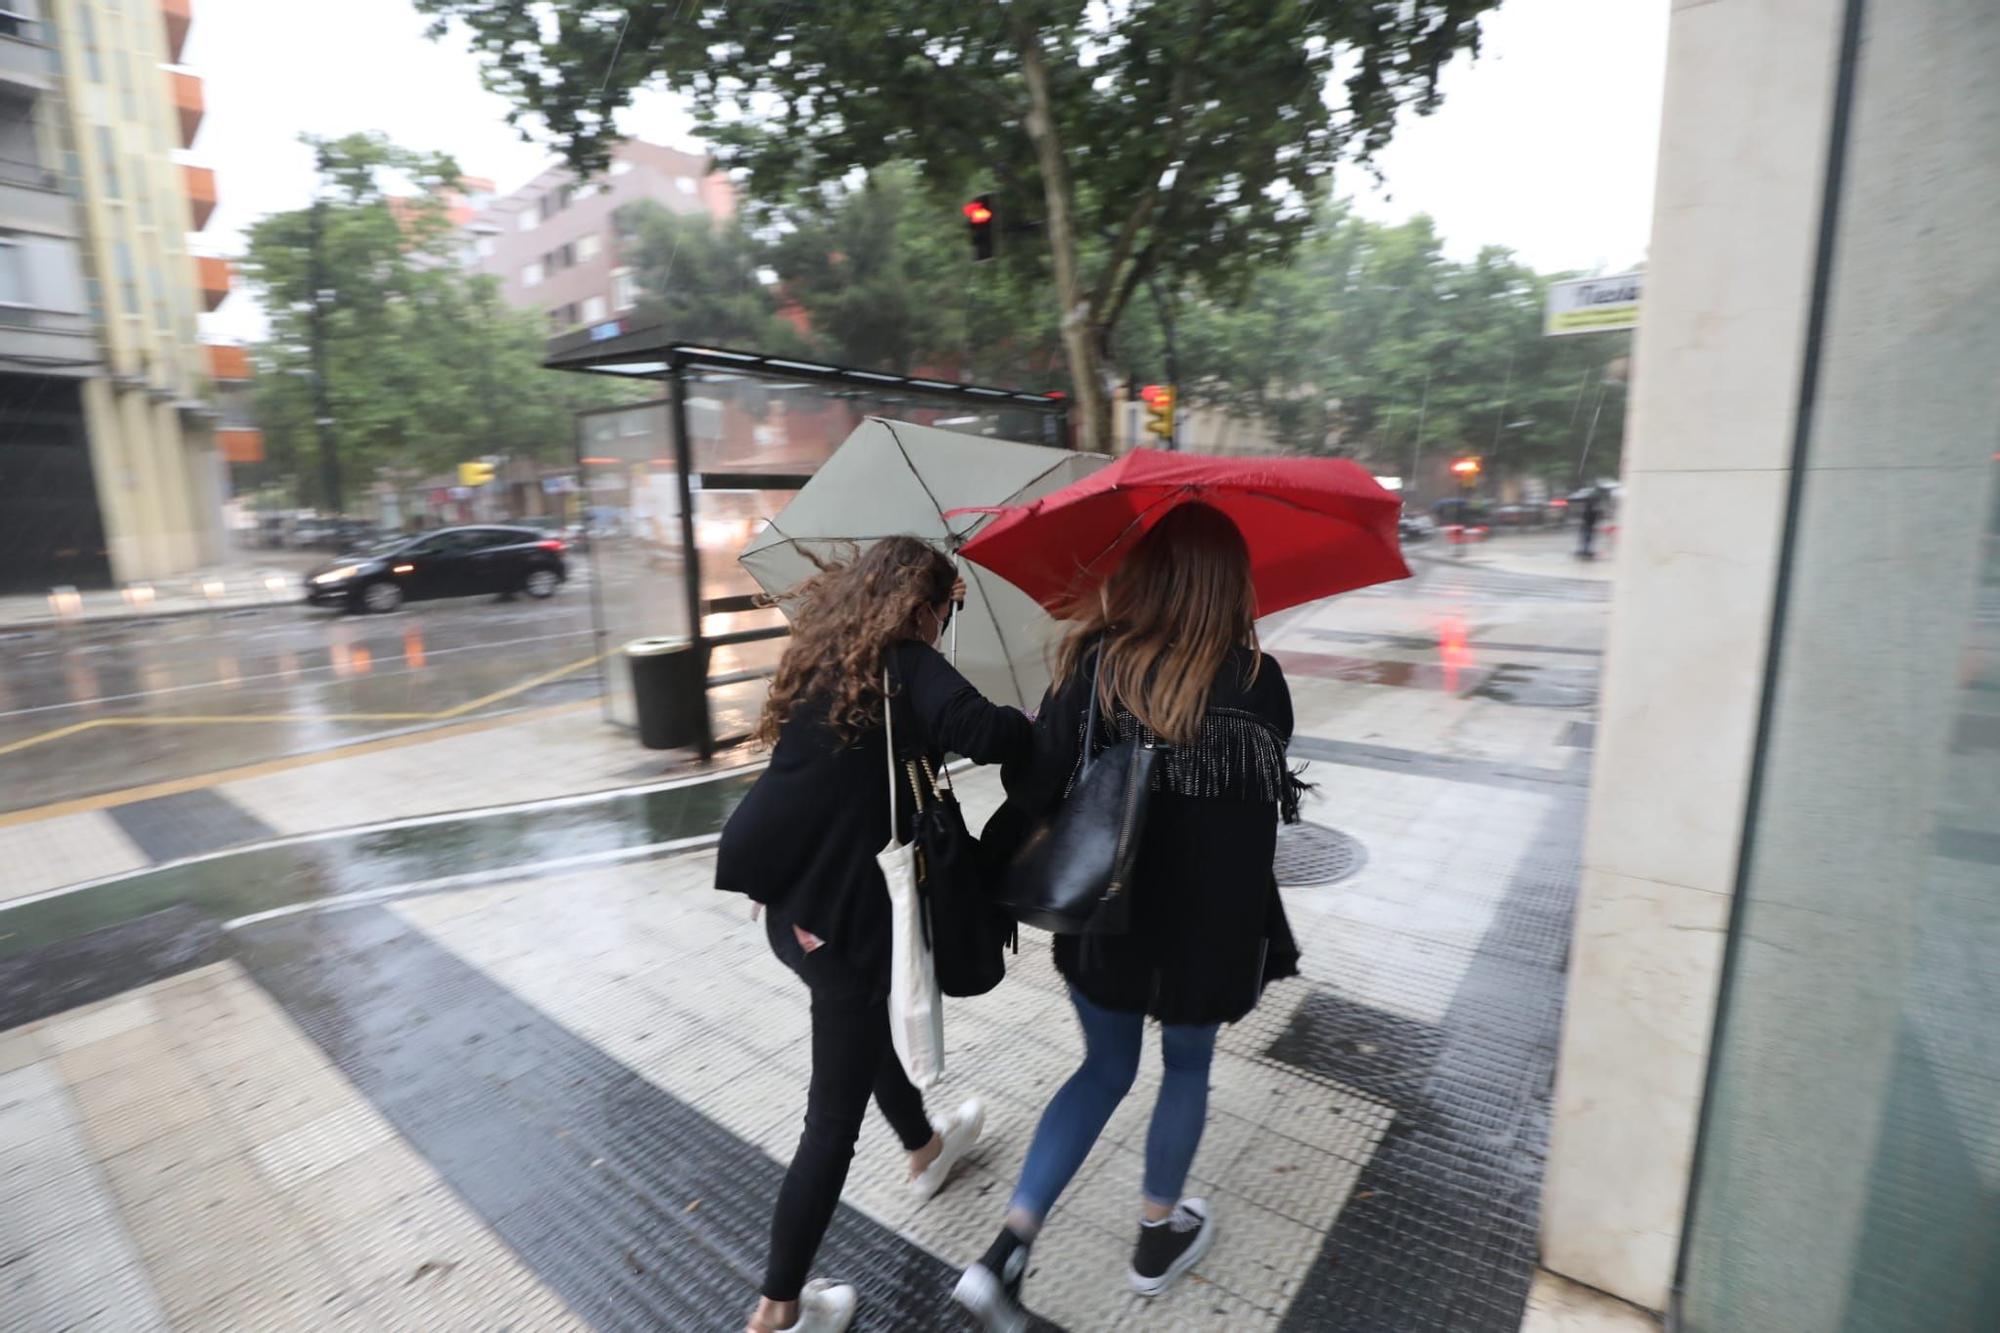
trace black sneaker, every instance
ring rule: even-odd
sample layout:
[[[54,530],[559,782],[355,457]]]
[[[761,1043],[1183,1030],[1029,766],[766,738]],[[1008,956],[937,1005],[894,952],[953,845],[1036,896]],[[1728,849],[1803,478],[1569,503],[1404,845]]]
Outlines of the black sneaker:
[[[1182,1199],[1168,1219],[1142,1225],[1129,1276],[1131,1288],[1140,1295],[1149,1297],[1161,1294],[1177,1279],[1194,1267],[1213,1245],[1216,1228],[1207,1201],[1199,1198]]]
[[[981,1259],[964,1271],[953,1292],[953,1300],[977,1319],[985,1333],[1025,1333],[1030,1319],[1020,1300],[1022,1281],[1028,1266],[1029,1245],[1005,1229]]]

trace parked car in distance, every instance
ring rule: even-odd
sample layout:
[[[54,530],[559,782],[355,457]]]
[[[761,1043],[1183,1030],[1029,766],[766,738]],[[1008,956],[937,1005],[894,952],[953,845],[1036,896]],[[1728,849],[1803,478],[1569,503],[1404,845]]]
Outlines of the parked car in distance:
[[[379,613],[394,611],[407,601],[491,594],[507,597],[523,592],[538,599],[551,597],[567,579],[564,541],[528,527],[495,525],[448,528],[382,542],[365,552],[316,569],[305,577],[308,604]]]

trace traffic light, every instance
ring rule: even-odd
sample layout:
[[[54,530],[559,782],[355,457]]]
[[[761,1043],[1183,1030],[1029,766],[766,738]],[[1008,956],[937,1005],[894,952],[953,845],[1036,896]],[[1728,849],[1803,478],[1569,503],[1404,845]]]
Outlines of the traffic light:
[[[1450,470],[1458,479],[1463,488],[1470,489],[1476,486],[1482,471],[1482,460],[1477,456],[1468,455],[1458,458],[1451,463]]]
[[[488,483],[493,479],[495,470],[493,465],[485,462],[463,462],[458,465],[458,474],[459,484],[464,487],[474,487]]]
[[[1144,428],[1170,444],[1174,434],[1175,396],[1172,387],[1161,385],[1148,385],[1140,390],[1140,398],[1147,406],[1149,420]]]
[[[962,212],[968,223],[973,246],[975,262],[991,259],[994,255],[994,233],[995,213],[992,194],[982,194],[963,205]]]

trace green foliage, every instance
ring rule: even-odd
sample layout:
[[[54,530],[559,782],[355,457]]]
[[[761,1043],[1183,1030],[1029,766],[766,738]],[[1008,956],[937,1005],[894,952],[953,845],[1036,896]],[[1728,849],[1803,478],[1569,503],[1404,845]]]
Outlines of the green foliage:
[[[1147,274],[1217,294],[1239,287],[1302,240],[1337,160],[1369,157],[1389,140],[1398,112],[1434,108],[1441,69],[1457,52],[1477,50],[1477,19],[1498,0],[1132,0],[1111,8],[1081,0],[940,4],[933,0],[684,0],[416,0],[438,36],[457,31],[483,59],[487,84],[513,102],[516,123],[539,123],[583,172],[603,168],[615,137],[614,116],[641,86],[664,86],[688,96],[723,166],[742,169],[758,197],[778,198],[903,161],[940,197],[994,191],[1009,230],[1006,261],[1053,277],[1040,299],[1068,321],[1065,348],[1079,401],[1094,404],[1100,353]],[[1085,430],[1096,435],[1108,420],[1093,406]]]
[[[898,373],[929,371],[959,378],[1015,384],[1045,385],[1058,348],[1053,319],[1021,281],[1000,266],[967,264],[964,226],[954,209],[940,208],[908,167],[892,163],[854,184],[809,187],[720,224],[643,202],[620,211],[621,246],[641,285],[640,321],[663,323],[673,336]]]
[[[1428,216],[1393,225],[1368,222],[1337,203],[1324,210],[1290,264],[1257,274],[1238,301],[1225,302],[1191,295],[1178,302],[1177,347],[1186,397],[1264,417],[1285,445],[1305,452],[1342,452],[1406,474],[1421,421],[1423,458],[1434,464],[1452,453],[1479,453],[1490,473],[1536,473],[1567,486],[1602,390],[1592,457],[1613,464],[1623,422],[1624,386],[1605,381],[1606,367],[1622,375],[1630,335],[1542,336],[1542,308],[1551,275],[1538,274],[1501,249],[1488,246],[1468,263],[1450,261]],[[1148,303],[1134,315],[1120,344],[1121,359],[1149,379],[1165,376],[1165,349],[1159,320]]]
[[[335,140],[309,140],[320,157],[323,200],[319,222],[325,314],[327,394],[349,508],[379,469],[423,475],[489,454],[561,458],[573,447],[573,410],[629,396],[630,388],[541,369],[547,328],[541,316],[507,309],[492,279],[465,274],[452,260],[452,229],[441,194],[460,178],[450,158],[401,149],[377,135],[356,134]],[[249,481],[292,480],[301,504],[320,500],[312,385],[313,208],[271,214],[251,226],[243,270],[261,295],[269,320],[268,337],[251,350],[256,367],[255,404],[268,458]]]

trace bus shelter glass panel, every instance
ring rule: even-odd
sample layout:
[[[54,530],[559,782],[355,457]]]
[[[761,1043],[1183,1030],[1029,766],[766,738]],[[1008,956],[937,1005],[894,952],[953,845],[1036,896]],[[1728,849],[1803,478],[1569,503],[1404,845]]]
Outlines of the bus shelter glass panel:
[[[687,421],[699,489],[694,499],[704,601],[758,593],[758,586],[738,562],[738,555],[796,493],[789,487],[759,486],[760,481],[811,476],[867,417],[876,416],[975,435],[1027,442],[1055,442],[1052,418],[1043,412],[935,397],[898,388],[881,392],[742,371],[697,369],[687,372]],[[773,667],[785,646],[781,639],[717,648],[710,667],[716,675]],[[784,624],[776,609],[710,614],[704,628],[710,636]],[[731,473],[743,476],[744,484],[731,485]]]
[[[678,472],[665,402],[650,403],[583,414],[580,419],[581,470],[589,570],[596,604],[601,648],[609,651],[603,668],[606,717],[619,724],[636,726],[629,676],[618,649],[638,637],[686,636],[692,628],[683,584]]]

